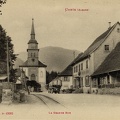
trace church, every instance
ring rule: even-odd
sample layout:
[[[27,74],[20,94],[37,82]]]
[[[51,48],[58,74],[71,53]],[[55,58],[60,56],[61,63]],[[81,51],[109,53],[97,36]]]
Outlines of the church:
[[[30,40],[28,42],[27,56],[27,60],[21,65],[19,66],[21,70],[22,68],[23,72],[24,70],[26,75],[29,79],[30,80],[34,80],[39,83],[41,84],[41,89],[43,90],[45,89],[46,79],[46,68],[47,66],[40,61],[39,60],[39,54],[38,43],[36,39],[35,38],[34,22],[34,19],[32,19],[32,25],[31,29]]]

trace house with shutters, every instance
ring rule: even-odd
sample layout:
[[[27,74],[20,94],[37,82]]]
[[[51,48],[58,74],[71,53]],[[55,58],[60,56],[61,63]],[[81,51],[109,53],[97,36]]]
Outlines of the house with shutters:
[[[75,87],[76,82],[75,81],[74,79],[73,81],[73,71],[72,64],[76,62],[78,59],[79,57],[80,59],[80,56],[84,53],[80,53],[67,67],[61,72],[58,76],[62,83],[62,87],[61,88],[62,90],[71,88]]]
[[[102,63],[92,75],[92,79],[95,79],[93,80],[98,81],[97,84],[99,88],[106,87],[106,88],[110,87],[108,88],[120,87],[120,41],[112,51],[106,58]]]
[[[83,55],[79,57],[80,58],[75,61],[77,62],[72,63],[73,71],[73,80],[76,82],[75,87],[79,87],[83,89],[83,92],[87,93],[90,92],[94,92],[94,90],[98,87],[99,81],[100,80],[94,79],[93,80],[93,75],[94,77],[100,74],[98,73],[101,71],[99,67],[103,64],[104,60],[107,59],[108,55],[112,54],[112,52],[115,48],[116,46],[120,41],[120,23],[118,22],[113,25],[114,26],[109,26],[109,28],[107,28],[107,30],[94,40],[94,42],[84,51]],[[110,75],[108,78],[111,79]],[[108,63],[107,65],[109,65]],[[98,71],[98,67],[99,69]],[[111,60],[112,62],[112,59]],[[98,72],[95,72],[96,71]]]

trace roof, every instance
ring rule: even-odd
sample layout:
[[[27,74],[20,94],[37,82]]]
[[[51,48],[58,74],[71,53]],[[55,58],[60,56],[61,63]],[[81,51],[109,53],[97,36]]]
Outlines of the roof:
[[[88,57],[89,57],[89,55],[97,49],[106,39],[116,26],[118,23],[120,26],[120,23],[118,22],[116,23],[106,31],[98,37],[95,39],[95,40],[88,48],[83,54],[76,62],[77,63]]]
[[[59,75],[60,76],[72,76],[72,65],[71,67],[70,65],[66,67]]]
[[[28,44],[33,43],[37,44],[39,43],[35,40],[35,36],[34,23],[34,19],[32,19],[32,23],[31,32],[31,38],[28,43]]]
[[[72,70],[73,72],[72,66],[82,55],[84,53],[80,53],[68,66],[58,75],[61,76],[72,76],[72,72],[73,74]]]
[[[33,43],[38,44],[38,42],[34,39],[30,39],[28,43],[28,44]]]
[[[78,60],[82,57],[83,53],[81,53],[69,64],[72,66],[77,63]]]
[[[94,76],[102,74],[111,72],[120,70],[120,41],[116,46],[106,58],[103,62],[93,74],[92,76]]]
[[[4,75],[0,75],[0,80],[4,80],[8,77],[7,76],[5,73]]]
[[[24,64],[19,66],[22,67],[48,67],[46,65],[39,61],[38,60],[38,65],[29,65],[28,63],[28,59],[27,61],[23,63]]]
[[[58,75],[56,78],[52,79],[49,83],[49,84],[54,82],[55,81],[61,81],[63,80],[59,79]]]

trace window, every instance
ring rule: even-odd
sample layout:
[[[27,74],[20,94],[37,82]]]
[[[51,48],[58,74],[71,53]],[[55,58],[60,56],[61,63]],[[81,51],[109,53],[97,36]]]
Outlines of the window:
[[[104,83],[104,77],[100,79],[100,84],[103,85]]]
[[[79,73],[80,71],[80,63],[79,65]]]
[[[41,70],[40,76],[43,77],[43,72]]]
[[[86,76],[85,79],[85,85],[88,86],[90,85],[89,76]]]
[[[83,77],[81,77],[80,80],[81,87],[83,87]]]
[[[86,68],[88,68],[88,60],[86,60]]]
[[[32,54],[31,52],[31,56],[32,58]]]
[[[105,45],[105,51],[109,51],[109,45]]]
[[[75,72],[75,66],[74,68],[74,74]]]
[[[83,63],[81,63],[81,70],[83,70]]]
[[[97,80],[95,79],[93,79],[92,83],[92,87],[96,87],[97,85]]]
[[[69,82],[69,77],[64,77],[64,81]]]
[[[35,74],[32,74],[31,76],[31,80],[36,80]]]
[[[76,66],[76,72],[78,72],[78,66]]]
[[[107,84],[110,84],[110,78],[108,74],[107,79]]]

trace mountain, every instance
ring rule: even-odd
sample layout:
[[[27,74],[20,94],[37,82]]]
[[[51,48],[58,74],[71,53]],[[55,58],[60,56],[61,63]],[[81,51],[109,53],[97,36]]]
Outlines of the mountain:
[[[48,46],[49,47],[40,48],[39,55],[39,60],[43,63],[47,65],[47,71],[53,71],[51,70],[55,71],[60,72],[67,67],[68,63],[69,65],[71,61],[72,63],[73,57],[73,51],[75,51],[77,57],[77,55],[81,52],[76,50],[71,50],[58,47],[54,47]],[[26,61],[27,57],[27,52],[21,52],[22,53],[19,53],[18,58],[19,62],[21,59],[22,61]],[[17,65],[15,66],[19,66],[21,64],[19,64],[20,62],[17,63],[17,60],[16,63]]]
[[[19,65],[23,64],[25,62],[18,57],[15,62],[14,65],[15,63],[14,68],[19,68]]]

